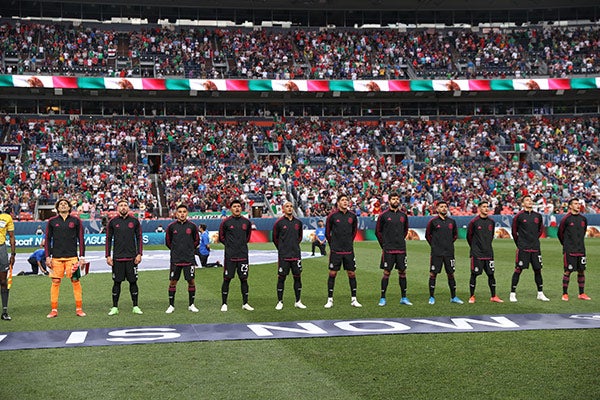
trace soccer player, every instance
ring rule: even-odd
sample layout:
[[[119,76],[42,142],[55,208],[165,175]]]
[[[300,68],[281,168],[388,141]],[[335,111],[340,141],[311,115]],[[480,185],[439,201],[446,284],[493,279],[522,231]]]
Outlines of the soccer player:
[[[83,229],[83,224],[79,218],[70,214],[72,206],[66,198],[60,198],[55,204],[58,214],[47,221],[45,244],[46,266],[52,270],[50,275],[52,279],[51,292],[51,311],[46,318],[54,318],[58,316],[58,303],[60,287],[62,279],[65,275],[72,283],[77,315],[85,318],[86,314],[82,309],[82,289],[80,281],[80,266],[84,265],[85,247]]]
[[[326,240],[324,223],[321,219],[317,223],[318,226],[315,230],[315,236],[312,242],[312,252],[311,256],[315,256],[315,248],[318,247],[320,251],[321,255],[326,256],[326,244],[327,240]]]
[[[220,267],[221,263],[218,260],[214,263],[208,263],[208,259],[210,254],[210,240],[206,224],[199,224],[200,238],[200,243],[198,249],[198,255],[201,263],[201,267],[205,268],[212,267]]]
[[[195,281],[195,251],[199,244],[200,240],[197,225],[188,220],[188,207],[182,204],[176,207],[176,220],[168,225],[165,234],[165,241],[166,245],[170,250],[170,279],[168,291],[169,295],[169,306],[165,312],[169,314],[173,313],[175,309],[174,304],[177,284],[183,271],[184,277],[188,284],[188,310],[195,313],[200,310],[194,305],[196,292]]]
[[[1,211],[0,216],[0,294],[2,305],[2,311],[0,318],[2,320],[10,321],[11,319],[8,313],[8,301],[9,297],[8,278],[9,270],[14,266],[16,251],[16,245],[14,233],[14,222],[10,214]],[[9,242],[11,249],[10,259],[7,251],[6,240],[7,234],[9,237]]]
[[[512,302],[517,302],[516,290],[522,270],[528,268],[531,263],[534,273],[534,279],[538,290],[537,299],[543,301],[550,301],[543,293],[543,282],[541,270],[543,266],[539,238],[542,234],[543,230],[543,223],[541,215],[533,210],[533,201],[531,196],[527,195],[522,198],[522,203],[523,209],[513,218],[512,229],[512,233],[513,239],[517,247],[515,270],[512,277],[511,293],[509,299]]]
[[[283,211],[284,215],[275,222],[272,233],[273,238],[273,242],[278,251],[278,270],[277,293],[278,302],[275,308],[277,310],[283,309],[283,297],[285,281],[287,276],[291,270],[294,280],[295,308],[305,309],[306,307],[301,301],[301,291],[302,289],[301,276],[302,269],[300,244],[302,240],[303,236],[302,222],[293,215],[293,206],[291,202],[287,201],[283,205]]]
[[[357,231],[357,215],[348,209],[349,203],[348,195],[340,194],[337,200],[336,207],[328,216],[326,220],[326,238],[330,245],[329,267],[328,290],[328,299],[324,307],[329,309],[333,307],[333,296],[336,276],[342,265],[348,276],[351,293],[351,307],[363,307],[357,300],[356,295],[357,284],[356,281],[356,268],[354,250],[354,241]]]
[[[400,196],[396,193],[389,194],[389,208],[378,216],[375,233],[382,250],[380,267],[383,271],[383,275],[381,281],[381,296],[378,306],[386,306],[386,293],[389,281],[390,274],[395,267],[398,271],[401,294],[400,304],[407,305],[413,305],[406,296],[407,287],[406,272],[407,265],[406,248],[406,238],[409,228],[408,216],[400,210]]]
[[[129,214],[130,211],[128,202],[124,199],[117,202],[117,209],[118,215],[110,220],[107,224],[106,229],[105,255],[107,264],[112,267],[113,288],[112,289],[112,307],[107,315],[111,316],[119,313],[118,306],[121,290],[121,284],[126,278],[129,283],[129,289],[133,305],[132,313],[137,314],[143,314],[138,304],[138,266],[141,262],[143,250],[142,231],[140,223],[138,219]]]
[[[444,201],[439,201],[436,208],[437,216],[433,217],[428,223],[425,236],[431,248],[430,257],[430,267],[429,290],[430,293],[429,304],[435,304],[435,299],[434,295],[437,275],[441,272],[442,264],[447,275],[450,292],[450,303],[463,304],[462,300],[456,296],[456,283],[454,275],[455,271],[455,254],[454,243],[457,238],[458,234],[456,223],[453,219],[448,216],[448,204]]]
[[[559,226],[558,234],[558,238],[563,247],[564,272],[563,277],[563,290],[562,301],[569,301],[568,290],[570,276],[573,271],[577,271],[577,278],[579,289],[579,293],[578,298],[582,300],[592,300],[585,292],[586,249],[584,241],[587,230],[587,221],[586,217],[580,214],[580,204],[577,198],[569,199],[568,206],[569,212],[563,217]]]
[[[227,302],[228,298],[230,282],[234,277],[236,272],[240,280],[242,299],[242,309],[249,311],[255,310],[248,303],[248,292],[249,256],[248,245],[251,235],[252,228],[250,220],[242,216],[242,204],[240,200],[234,199],[230,204],[230,210],[232,215],[222,220],[219,230],[219,240],[225,246],[223,279],[222,288],[222,303],[221,312],[229,311]]]
[[[494,274],[494,257],[492,243],[495,232],[495,221],[488,217],[489,211],[489,203],[485,200],[481,200],[478,206],[478,215],[471,220],[468,226],[467,235],[467,241],[470,247],[471,271],[469,286],[470,288],[470,294],[469,303],[475,303],[475,290],[477,277],[484,271],[488,277],[488,283],[491,294],[490,302],[504,303],[496,294],[496,282]]]

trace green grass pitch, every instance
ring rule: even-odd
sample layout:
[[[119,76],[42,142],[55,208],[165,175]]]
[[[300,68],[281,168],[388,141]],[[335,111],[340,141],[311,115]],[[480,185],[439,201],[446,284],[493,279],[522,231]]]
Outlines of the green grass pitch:
[[[152,344],[1,352],[0,399],[344,399],[600,399],[599,373],[600,329],[479,333],[410,334],[298,339]],[[78,330],[104,327],[157,326],[180,324],[269,322],[306,320],[384,318],[541,313],[598,313],[600,301],[600,239],[588,239],[588,262],[586,291],[593,301],[577,301],[577,278],[572,278],[570,286],[571,302],[561,302],[562,257],[560,245],[555,238],[542,241],[544,289],[551,302],[537,302],[532,270],[524,271],[517,291],[519,303],[508,303],[508,295],[514,264],[514,243],[510,240],[495,240],[498,295],[507,301],[503,304],[490,303],[486,275],[478,278],[475,304],[467,304],[469,271],[467,243],[463,239],[456,242],[458,296],[465,301],[464,305],[450,304],[445,273],[438,277],[435,306],[427,305],[429,248],[425,242],[408,242],[408,296],[415,306],[400,306],[397,274],[391,275],[387,307],[377,307],[381,274],[379,267],[380,248],[373,242],[356,243],[358,298],[364,308],[351,308],[347,276],[340,272],[336,283],[334,308],[325,310],[327,270],[325,257],[303,259],[303,301],[309,308],[301,311],[293,308],[292,279],[287,280],[283,311],[276,311],[276,269],[274,265],[250,266],[250,304],[256,308],[254,312],[242,311],[238,279],[231,282],[229,312],[220,313],[221,269],[206,269],[197,271],[197,314],[188,313],[186,284],[182,280],[178,287],[175,313],[166,316],[168,271],[144,271],[140,268],[140,305],[145,315],[132,315],[127,283],[123,284],[119,315],[109,318],[112,280],[109,274],[92,274],[82,279],[86,318],[76,318],[70,282],[62,284],[58,319],[48,320],[50,281],[44,277],[15,277],[10,295],[11,322],[0,321],[0,332],[48,330]],[[253,249],[273,249],[271,244],[256,244]]]

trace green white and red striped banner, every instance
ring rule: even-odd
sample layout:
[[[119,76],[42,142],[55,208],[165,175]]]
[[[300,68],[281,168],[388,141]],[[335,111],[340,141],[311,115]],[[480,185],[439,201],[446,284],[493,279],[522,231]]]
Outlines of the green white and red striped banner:
[[[570,78],[518,79],[498,79],[486,80],[482,79],[432,80],[288,80],[194,79],[121,78],[109,77],[81,77],[22,75],[0,75],[0,88],[33,88],[107,90],[181,91],[190,91],[269,92],[284,92],[288,91],[309,92],[426,92],[471,91],[520,91],[543,90],[575,90],[600,89],[600,77]]]

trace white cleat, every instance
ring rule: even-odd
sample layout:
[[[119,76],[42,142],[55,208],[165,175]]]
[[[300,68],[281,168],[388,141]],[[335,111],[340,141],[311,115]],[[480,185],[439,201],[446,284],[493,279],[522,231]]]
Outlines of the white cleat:
[[[300,301],[297,302],[295,302],[294,307],[300,309],[305,309],[308,307],[306,306]]]
[[[188,306],[188,310],[195,313],[199,312],[199,310],[194,304],[190,304],[192,305]]]
[[[516,292],[515,294],[515,292],[511,292],[509,296],[509,301],[512,302],[517,302]]]
[[[538,292],[537,296],[537,300],[538,300],[542,301],[547,302],[551,300],[545,296],[543,292]]]
[[[168,314],[169,314],[173,313],[175,309],[174,306],[170,305],[166,311],[164,312]]]
[[[363,306],[358,302],[356,298],[353,297],[351,300],[351,306],[354,307],[359,308]]]
[[[276,306],[275,309],[278,310],[282,310],[283,308],[283,302],[279,301]]]
[[[226,304],[222,304],[220,311],[223,312],[227,312],[228,310],[228,305]]]
[[[242,309],[248,311],[254,311],[254,308],[252,307],[247,303],[246,303],[242,305]]]
[[[333,307],[333,298],[328,298],[327,302],[324,306],[324,308],[329,309]]]

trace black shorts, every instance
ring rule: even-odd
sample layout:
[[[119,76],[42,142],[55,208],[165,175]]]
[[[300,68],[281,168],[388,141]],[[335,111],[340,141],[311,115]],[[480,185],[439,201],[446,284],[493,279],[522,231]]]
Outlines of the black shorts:
[[[329,258],[329,270],[334,271],[339,271],[343,265],[344,270],[349,271],[355,271],[356,269],[355,258],[354,253],[348,254],[340,254],[331,252]]]
[[[484,272],[489,276],[493,275],[495,271],[494,260],[490,259],[480,259],[471,257],[471,273],[475,275],[480,275]]]
[[[229,280],[234,278],[236,271],[240,279],[244,280],[248,278],[249,270],[249,265],[248,260],[240,261],[233,261],[225,259],[224,262],[224,267],[223,278]]]
[[[407,260],[406,253],[387,253],[383,252],[381,259],[380,268],[385,270],[390,271],[395,268],[400,271],[405,271],[407,267]]]
[[[448,256],[430,256],[430,272],[437,274],[441,272],[443,265],[447,274],[453,274],[455,271],[455,258]]]
[[[195,278],[195,266],[193,265],[182,266],[180,265],[171,264],[170,269],[170,280],[178,281],[180,278],[182,270],[184,272],[184,280],[189,281]]]
[[[112,268],[112,279],[116,282],[123,282],[126,278],[127,281],[132,283],[137,281],[138,277],[138,269],[136,265],[133,260],[128,261],[114,261]]]
[[[541,270],[543,266],[541,252],[533,252],[525,251],[517,249],[516,256],[516,260],[515,267],[521,269],[528,269],[530,263],[534,271]]]
[[[587,262],[586,256],[575,256],[567,254],[563,254],[564,264],[564,270],[572,272],[575,271],[585,271]]]
[[[302,271],[302,265],[301,260],[288,260],[278,259],[278,275],[287,276],[291,271],[294,276],[300,275]]]

